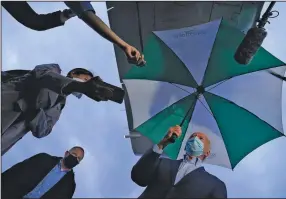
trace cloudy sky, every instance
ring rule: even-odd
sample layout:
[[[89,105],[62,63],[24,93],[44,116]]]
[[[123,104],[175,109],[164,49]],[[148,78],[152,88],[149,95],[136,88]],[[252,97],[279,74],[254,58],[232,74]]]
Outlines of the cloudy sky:
[[[122,137],[128,132],[126,117],[123,105],[107,102],[97,103],[85,97],[80,100],[70,96],[59,121],[49,136],[42,139],[36,139],[30,134],[26,136],[2,158],[2,167],[3,171],[20,161],[41,152],[45,152],[58,156],[63,155],[65,151],[75,145],[83,146],[87,152],[82,164],[75,168],[77,188],[74,197],[138,197],[143,189],[135,185],[130,178],[130,170],[138,159],[132,152],[130,142]],[[24,27],[13,19],[6,11],[2,9],[2,64],[3,70],[16,69],[31,69],[38,64],[51,63],[58,63],[65,73],[75,67],[82,67],[87,68],[99,75],[106,81],[116,85],[120,85],[116,64],[115,56],[112,44],[103,39],[77,18],[69,20],[65,26],[44,32],[37,32]],[[206,166],[206,170],[222,179],[226,184],[229,197],[286,197],[286,176],[285,172],[286,164],[285,152],[286,148],[286,139],[283,137],[264,145],[245,158],[233,171],[215,166]],[[278,18],[271,20],[271,24],[266,26],[269,34],[264,43],[264,47],[286,63],[286,45],[280,45],[285,43],[286,26],[282,25],[286,16],[286,3],[280,2],[274,7],[281,12]],[[46,13],[66,8],[62,2],[50,2],[48,3],[31,3],[32,7],[39,13]],[[107,10],[104,2],[92,3],[98,15],[108,24]]]

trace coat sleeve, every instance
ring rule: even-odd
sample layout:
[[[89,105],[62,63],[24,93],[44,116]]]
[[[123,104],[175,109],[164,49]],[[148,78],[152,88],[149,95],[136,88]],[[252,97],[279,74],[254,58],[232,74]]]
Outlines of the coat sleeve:
[[[42,31],[54,28],[60,26],[64,25],[64,22],[62,22],[60,17],[61,13],[61,11],[57,11],[52,13],[44,14],[39,14],[34,11],[29,5],[27,2],[20,2],[6,1],[2,1],[1,4],[13,17],[15,19],[20,23],[30,29],[38,31]]]
[[[57,104],[57,105],[47,110],[40,109],[40,110],[37,115],[33,120],[29,122],[29,127],[34,137],[41,138],[46,136],[50,134],[54,126],[59,119],[62,110],[61,108],[61,104]]]
[[[133,167],[131,173],[131,179],[138,185],[144,187],[148,186],[148,185],[152,178],[158,166],[160,161],[159,156],[160,158],[160,154],[154,152],[153,149],[149,149],[138,161]]]
[[[74,182],[73,184],[70,191],[67,193],[67,199],[72,199],[76,188],[76,186]]]
[[[89,11],[93,11],[91,12],[95,13],[95,11],[93,7],[89,1],[66,1],[63,3],[65,3],[67,7],[68,7],[80,18],[84,12]]]
[[[34,68],[31,73],[35,82],[30,82],[31,91],[34,87],[42,88],[46,88],[51,90],[58,94],[64,95],[63,94],[62,90],[70,83],[74,81],[73,80],[64,76],[61,75],[61,70],[58,64],[42,64],[44,65],[39,65]]]
[[[224,182],[223,182],[219,180],[219,181],[216,185],[212,194],[212,197],[210,198],[227,198],[227,190]]]

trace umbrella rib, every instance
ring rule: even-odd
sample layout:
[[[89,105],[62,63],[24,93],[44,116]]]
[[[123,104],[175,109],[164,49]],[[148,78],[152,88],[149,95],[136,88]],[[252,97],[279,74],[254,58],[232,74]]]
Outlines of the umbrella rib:
[[[187,118],[191,110],[195,108],[196,102],[196,101],[195,99],[192,103],[191,107],[189,109],[183,119],[180,125],[181,127],[183,125]],[[197,95],[196,98],[197,99],[198,99]]]
[[[187,70],[194,81],[196,87],[197,85],[198,87],[198,84],[195,80],[191,72],[186,65],[174,51],[174,50],[171,49],[165,42],[166,41],[164,41],[157,35],[153,32],[156,38],[164,44],[175,56],[182,64],[186,70]]]
[[[146,121],[139,125],[139,126],[143,125],[152,118],[161,113],[166,109],[169,108],[182,100],[188,98],[186,97],[190,97],[191,96],[187,96],[185,97],[184,97],[181,99],[166,107],[162,110],[158,112],[158,113],[154,115]],[[169,112],[171,112],[173,115],[174,111],[175,110],[173,110]],[[139,127],[137,127],[132,129],[133,130],[137,130],[135,129]],[[195,95],[195,93],[190,94],[193,95]],[[153,128],[157,126],[158,125],[154,125],[154,127]],[[185,116],[181,116],[179,117],[183,117]],[[178,116],[177,113],[176,115]]]
[[[138,2],[136,2],[137,16],[137,20],[139,25],[138,28],[139,33],[140,41],[141,52],[143,52],[144,45],[143,44],[142,34],[142,30],[140,16],[140,11]]]
[[[213,116],[212,112],[206,107],[202,101],[198,98],[199,101],[210,114],[212,116]]]
[[[190,94],[193,94],[191,93],[185,89],[182,88],[172,83],[168,82],[169,83],[174,86]],[[195,93],[195,89],[193,87],[193,89]],[[191,88],[192,88],[192,87],[191,86]]]
[[[197,98],[199,101],[210,114],[212,117],[213,115],[211,112],[204,104],[199,98],[200,97]],[[190,92],[172,83],[169,83],[176,87],[190,94],[192,94]],[[195,93],[195,89],[193,87],[193,89]],[[212,87],[210,90],[213,89]],[[193,108],[192,106],[191,109]],[[179,116],[178,114],[177,116]]]
[[[216,85],[208,89],[207,92],[208,92],[213,89],[217,87],[222,84],[231,79],[232,78],[227,78],[229,79],[226,79],[222,81]]]
[[[285,135],[281,132],[275,128],[270,124],[266,121],[262,119],[258,116],[242,106],[241,106],[230,100],[221,96],[217,95],[213,93],[207,92],[210,94],[222,99],[227,101],[228,103],[233,104],[239,108],[243,110],[244,110],[250,114],[251,114],[255,117],[260,120],[264,123],[268,125],[272,128],[281,133],[283,135],[281,136],[286,136],[286,135]],[[211,107],[210,108],[211,110]]]
[[[255,114],[251,112],[245,108],[241,106],[240,106],[232,101],[225,98],[221,96],[217,95],[213,93],[208,92],[208,94],[215,96],[224,100],[226,100],[226,102],[232,104],[245,111],[252,115],[257,119],[261,121],[269,126],[276,131],[278,131],[281,135],[282,136],[286,136],[286,135],[275,128],[270,124],[266,121],[262,119]],[[214,118],[217,124],[219,129],[220,129],[219,125],[218,120],[215,114],[213,114],[213,118]],[[230,158],[228,148],[226,144],[225,145],[226,148],[227,154],[230,160]],[[232,165],[231,163],[232,170],[236,167],[238,163],[236,165]],[[209,105],[211,112],[213,112],[212,107]],[[265,144],[265,143],[263,144],[256,148],[256,149],[260,147]],[[224,137],[222,133],[221,135],[224,141]],[[207,102],[207,98],[205,96],[205,98]],[[250,154],[248,153],[245,157]],[[240,162],[242,160],[241,158]]]
[[[208,59],[206,68],[204,72],[203,78],[201,82],[202,86],[204,83],[204,81],[206,77],[207,71],[207,70],[209,66],[210,59],[212,55],[214,47],[216,43],[216,38],[220,29],[222,25],[222,18],[219,25],[219,26],[216,33],[215,38],[211,51],[210,55]]]
[[[213,117],[218,127],[218,128],[220,132],[220,129],[218,124],[218,120],[216,116],[216,115],[213,114]],[[228,149],[226,144],[224,143],[226,151],[226,152],[229,160],[230,162],[230,157]],[[231,161],[230,163],[231,167],[232,171],[233,170],[235,166],[233,168],[233,164],[232,166]],[[213,112],[213,111],[210,105],[209,104],[210,111]],[[224,137],[221,133],[221,131],[220,133],[222,138],[224,141]],[[208,104],[206,96],[205,99]],[[211,92],[210,94],[212,94]]]
[[[177,115],[179,114],[174,114],[174,110],[172,110],[171,114],[173,114],[182,118],[184,119],[182,121],[180,125],[181,127],[185,121],[186,121],[187,117],[192,109],[193,109],[196,101],[195,99],[192,103],[191,107],[190,107],[185,116]],[[159,124],[160,126],[161,122],[164,122],[162,121],[160,122],[159,122],[155,125],[153,127],[154,130]]]
[[[286,81],[286,77],[284,77],[276,73],[269,70],[268,71],[269,73],[278,78],[282,80],[282,81]],[[229,80],[235,77],[229,77],[231,78],[226,79],[222,81],[216,85],[208,89],[207,92],[208,92],[213,89],[224,83]],[[260,71],[254,71],[255,72],[251,72],[251,73],[258,72]],[[261,71],[263,70],[259,70]],[[234,76],[236,77],[238,76]]]

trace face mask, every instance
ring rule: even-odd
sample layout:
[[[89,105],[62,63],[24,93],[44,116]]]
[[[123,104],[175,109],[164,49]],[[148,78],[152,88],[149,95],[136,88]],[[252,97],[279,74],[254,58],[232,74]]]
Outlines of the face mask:
[[[77,157],[74,156],[70,154],[64,158],[63,161],[64,164],[66,168],[71,169],[75,167],[75,166],[79,164],[79,162],[77,158]]]
[[[199,156],[203,155],[204,153],[203,148],[204,150],[204,144],[198,137],[194,137],[190,139],[187,142],[185,149],[187,155],[192,156],[198,157]]]
[[[73,95],[79,99],[82,97],[82,93],[74,92],[71,94]],[[72,78],[73,80],[81,82],[85,82],[85,81],[79,78]]]

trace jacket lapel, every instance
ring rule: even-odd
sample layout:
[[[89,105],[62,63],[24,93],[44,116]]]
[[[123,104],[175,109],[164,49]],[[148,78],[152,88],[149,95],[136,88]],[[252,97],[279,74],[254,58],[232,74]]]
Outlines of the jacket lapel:
[[[193,171],[192,171],[183,177],[175,186],[178,186],[186,181],[191,178],[194,179],[195,179],[197,175],[201,174],[202,172],[206,172],[205,171],[204,167],[200,167],[198,168]]]
[[[58,94],[53,92],[54,91],[48,91],[49,103],[49,107],[53,107],[55,104],[59,96]]]
[[[171,184],[174,185],[177,173],[180,165],[182,161],[183,160],[174,160],[170,161],[170,172],[171,180]]]

